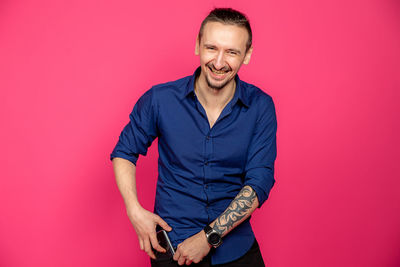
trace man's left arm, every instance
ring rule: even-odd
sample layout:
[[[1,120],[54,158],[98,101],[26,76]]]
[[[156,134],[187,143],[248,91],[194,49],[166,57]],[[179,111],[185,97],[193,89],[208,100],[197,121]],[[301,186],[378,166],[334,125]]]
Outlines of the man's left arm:
[[[250,186],[246,185],[242,189],[224,212],[215,220],[209,225],[222,237],[229,233],[233,229],[249,217],[258,206],[259,202],[255,192]],[[183,242],[178,245],[178,248],[174,256],[174,260],[178,261],[179,265],[195,263],[200,262],[209,252],[212,246],[208,243],[204,229],[198,233],[188,238]]]
[[[257,124],[249,150],[246,166],[246,173],[244,185],[240,192],[236,196],[225,211],[209,225],[222,237],[223,237],[249,217],[257,207],[260,207],[265,202],[274,183],[274,163],[276,156],[276,132],[277,126],[275,110],[273,102],[271,98],[267,96],[267,102],[260,111],[260,118],[257,122]],[[179,244],[174,258],[180,265],[187,264],[196,263],[202,260],[209,252],[211,248],[207,240],[204,230],[188,238],[183,242]]]

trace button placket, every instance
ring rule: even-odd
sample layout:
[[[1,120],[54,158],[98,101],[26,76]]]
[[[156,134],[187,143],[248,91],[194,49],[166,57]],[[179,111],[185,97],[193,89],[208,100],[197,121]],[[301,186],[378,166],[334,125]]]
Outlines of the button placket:
[[[212,159],[213,146],[212,145],[211,130],[205,134],[203,141],[204,139],[204,146],[205,150],[204,151],[204,166],[203,164],[204,170],[204,180],[203,189],[207,197],[207,201],[206,206],[207,213],[209,213],[210,208],[209,210],[210,205],[209,200],[209,184],[210,180],[212,177],[211,166],[210,162]]]

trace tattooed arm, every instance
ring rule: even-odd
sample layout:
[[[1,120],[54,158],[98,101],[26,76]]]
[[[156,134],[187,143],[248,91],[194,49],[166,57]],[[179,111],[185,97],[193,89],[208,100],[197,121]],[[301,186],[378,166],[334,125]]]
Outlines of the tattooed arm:
[[[258,207],[259,203],[257,196],[253,188],[247,185],[242,188],[242,189],[224,212],[214,221],[209,225],[223,237],[234,228],[250,216],[254,210]],[[208,242],[204,231],[203,230],[198,233],[188,238],[183,242],[178,245],[178,248],[174,256],[174,260],[178,262],[179,265],[197,263],[205,256],[209,253],[211,246]]]
[[[251,187],[247,185],[242,188],[242,189],[224,212],[215,220],[211,223],[211,227],[219,234],[223,237],[242,222],[249,217],[258,206],[259,202],[257,196],[255,192]]]

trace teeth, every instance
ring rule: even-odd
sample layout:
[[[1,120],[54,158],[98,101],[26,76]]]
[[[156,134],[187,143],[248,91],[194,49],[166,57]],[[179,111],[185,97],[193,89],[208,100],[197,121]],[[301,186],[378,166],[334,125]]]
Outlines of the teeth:
[[[219,74],[225,74],[225,71],[212,70],[214,73]]]

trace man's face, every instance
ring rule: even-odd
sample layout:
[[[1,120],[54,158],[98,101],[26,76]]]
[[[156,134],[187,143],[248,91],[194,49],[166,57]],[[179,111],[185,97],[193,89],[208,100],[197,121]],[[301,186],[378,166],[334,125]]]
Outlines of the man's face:
[[[208,22],[204,28],[202,37],[200,41],[197,38],[195,54],[200,56],[201,71],[200,78],[205,81],[210,88],[219,90],[234,82],[234,78],[243,63],[246,64],[249,62],[252,50],[252,47],[246,52],[246,45],[248,38],[248,34],[246,28],[233,25],[228,25],[217,22]]]

